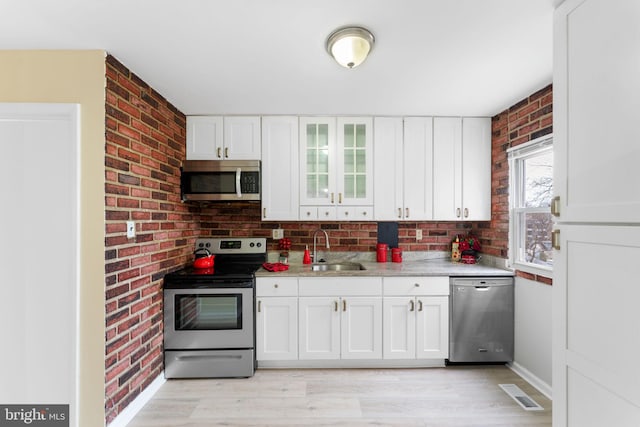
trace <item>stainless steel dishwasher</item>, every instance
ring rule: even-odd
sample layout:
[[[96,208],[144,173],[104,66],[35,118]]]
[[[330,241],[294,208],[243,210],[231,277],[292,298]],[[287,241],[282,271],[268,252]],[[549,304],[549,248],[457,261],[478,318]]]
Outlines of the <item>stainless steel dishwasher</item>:
[[[450,281],[451,291],[449,328],[450,326],[449,362],[513,362],[514,336],[514,289],[512,277],[452,277]]]

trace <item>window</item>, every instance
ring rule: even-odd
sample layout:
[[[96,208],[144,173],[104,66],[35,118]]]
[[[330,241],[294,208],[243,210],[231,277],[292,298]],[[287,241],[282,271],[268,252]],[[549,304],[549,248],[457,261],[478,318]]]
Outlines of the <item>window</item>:
[[[550,210],[553,194],[553,160],[552,137],[548,135],[509,150],[510,178],[510,192],[511,256],[513,263],[520,267],[549,270],[553,268],[553,251],[551,241],[553,222]]]

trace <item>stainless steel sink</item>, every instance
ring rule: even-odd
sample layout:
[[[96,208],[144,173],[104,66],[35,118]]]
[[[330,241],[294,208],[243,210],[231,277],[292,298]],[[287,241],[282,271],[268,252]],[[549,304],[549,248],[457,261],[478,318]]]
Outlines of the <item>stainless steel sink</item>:
[[[336,271],[350,271],[365,270],[365,267],[361,265],[363,264],[351,262],[343,262],[339,263],[324,263],[312,264],[311,271],[317,272]]]

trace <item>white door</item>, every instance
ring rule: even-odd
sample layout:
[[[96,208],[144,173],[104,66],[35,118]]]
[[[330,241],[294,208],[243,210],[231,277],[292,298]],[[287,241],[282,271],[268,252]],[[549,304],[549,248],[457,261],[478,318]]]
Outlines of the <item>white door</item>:
[[[640,311],[637,304],[640,300],[639,271],[636,260],[640,259],[640,226],[622,227],[571,225],[560,225],[560,249],[555,252],[553,295],[553,370],[554,426],[587,427],[611,426],[630,427],[640,425],[640,405],[638,357],[640,353]]]
[[[415,297],[384,297],[383,302],[383,359],[415,359],[416,355],[416,304]]]
[[[186,133],[186,159],[191,160],[222,160],[224,155],[223,144],[223,118],[220,116],[187,116],[186,122],[187,126]]]
[[[340,301],[338,297],[301,297],[299,300],[299,360],[318,359],[340,359]]]
[[[491,172],[492,168],[491,159],[491,118],[462,118],[462,167],[461,171],[462,177],[462,219],[477,221],[491,219]]]
[[[640,175],[637,171],[640,160],[640,128],[637,124],[640,107],[640,73],[638,67],[640,60],[640,7],[637,0],[589,0],[585,1],[567,0],[556,12],[554,72],[554,163],[554,192],[561,197],[561,221],[638,223],[640,216]]]
[[[445,296],[416,297],[417,341],[416,345],[417,349],[416,356],[420,359],[429,358],[442,359],[448,357],[449,335],[448,319],[449,315],[449,298]]]
[[[398,117],[374,117],[374,124],[374,176],[374,214],[376,220],[385,221],[394,221],[402,219],[404,210],[403,187],[403,119]]]
[[[223,157],[226,159],[239,160],[261,160],[261,126],[260,117],[256,116],[226,116],[223,121],[224,147]]]
[[[433,119],[429,117],[407,117],[404,121],[404,164],[403,169],[404,175],[403,180],[404,206],[402,214],[405,220],[429,220],[433,219],[434,188],[433,175]]]
[[[382,297],[342,297],[341,302],[342,315],[341,322],[341,355],[342,359],[382,359]]]
[[[298,297],[263,297],[257,299],[256,338],[256,360],[298,360]]]
[[[435,117],[433,123],[433,184],[434,220],[460,220],[462,216],[462,200],[461,196],[462,186],[460,170],[462,166],[462,125],[461,118]]]
[[[4,225],[0,242],[0,267],[4,275],[0,283],[0,335],[3,341],[3,350],[0,354],[0,401],[4,404],[70,404],[71,426],[76,425],[76,381],[78,377],[77,358],[78,275],[79,203],[78,185],[79,125],[79,106],[71,104],[0,104],[0,189],[4,202],[0,215],[0,221]],[[38,242],[50,246],[42,252],[37,247]]]
[[[274,220],[297,220],[299,209],[299,156],[298,133],[298,118],[291,116],[267,116],[262,118],[262,219],[267,221]]]

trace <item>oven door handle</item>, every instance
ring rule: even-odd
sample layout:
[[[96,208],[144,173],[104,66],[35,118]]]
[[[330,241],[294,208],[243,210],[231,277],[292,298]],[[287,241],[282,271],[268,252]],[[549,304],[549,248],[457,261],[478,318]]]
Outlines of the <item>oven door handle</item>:
[[[236,185],[236,193],[238,198],[241,198],[242,196],[241,183],[241,168],[237,168],[236,171],[236,177],[235,181]]]
[[[182,355],[176,357],[176,361],[202,361],[214,359],[214,360],[231,359],[237,360],[243,357],[240,355]]]

